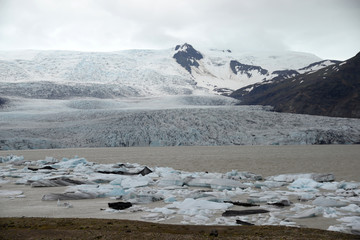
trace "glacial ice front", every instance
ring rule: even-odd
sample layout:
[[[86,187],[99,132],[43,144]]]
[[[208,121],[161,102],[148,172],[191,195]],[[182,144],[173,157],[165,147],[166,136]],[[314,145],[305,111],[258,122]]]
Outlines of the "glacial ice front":
[[[95,202],[92,204],[99,204],[96,209],[86,213],[94,216],[103,211],[114,216],[139,213],[139,220],[185,224],[196,224],[227,225],[243,224],[300,226],[309,218],[330,219],[332,224],[327,226],[328,230],[338,231],[355,234],[359,234],[360,219],[358,215],[360,211],[360,182],[337,182],[334,175],[326,173],[322,174],[309,173],[293,174],[284,174],[265,178],[254,173],[235,170],[226,173],[206,172],[186,172],[167,167],[153,167],[127,163],[105,164],[99,164],[77,157],[70,159],[64,158],[60,161],[50,156],[43,160],[29,161],[20,156],[6,156],[0,158],[0,200],[22,198],[26,201],[32,190],[40,187],[45,190],[43,195],[30,200],[39,205],[45,202],[54,201],[54,208],[63,208],[76,209],[75,201],[105,199],[109,202],[123,202],[127,207],[121,210],[116,210]],[[9,189],[13,184],[24,185],[23,191]]]

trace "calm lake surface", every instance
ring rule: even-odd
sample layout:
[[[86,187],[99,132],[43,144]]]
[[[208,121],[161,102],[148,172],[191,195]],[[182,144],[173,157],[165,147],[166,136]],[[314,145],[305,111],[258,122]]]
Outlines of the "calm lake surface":
[[[120,148],[96,148],[33,150],[0,151],[0,156],[5,156],[11,154],[24,156],[26,160],[35,160],[44,159],[47,155],[60,159],[64,157],[71,158],[75,156],[86,158],[88,161],[100,163],[114,163],[121,162],[138,163],[152,167],[156,166],[169,167],[181,170],[192,171],[227,172],[236,169],[240,171],[248,171],[260,174],[264,177],[280,174],[291,173],[307,173],[311,172],[324,173],[334,173],[337,181],[345,180],[348,181],[360,181],[360,145],[293,145],[289,146],[195,146],[173,147],[142,147]]]

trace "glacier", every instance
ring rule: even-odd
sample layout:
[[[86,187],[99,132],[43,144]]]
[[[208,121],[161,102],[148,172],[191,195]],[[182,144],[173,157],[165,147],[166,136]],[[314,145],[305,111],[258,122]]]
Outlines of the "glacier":
[[[23,149],[36,149],[90,147],[122,147],[145,146],[234,145],[280,145],[303,144],[354,144],[360,142],[360,119],[352,119],[290,114],[273,112],[270,108],[259,106],[236,106],[236,101],[227,97],[206,95],[200,96],[169,96],[163,97],[100,99],[95,98],[60,100],[12,98],[9,106],[0,109],[0,150]]]

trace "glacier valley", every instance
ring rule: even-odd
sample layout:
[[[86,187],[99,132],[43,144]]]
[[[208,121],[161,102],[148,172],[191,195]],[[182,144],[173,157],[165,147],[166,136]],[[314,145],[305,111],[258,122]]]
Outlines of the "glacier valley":
[[[132,50],[106,53],[59,51],[36,51],[0,52],[0,150],[91,147],[213,145],[275,145],[298,144],[349,144],[360,143],[360,120],[279,113],[272,112],[270,107],[250,106],[238,106],[237,100],[225,96],[242,87],[261,82],[270,82],[276,78],[285,79],[297,74],[313,72],[337,62],[323,60],[311,54],[294,52],[236,53],[229,50],[196,50],[189,44],[183,44],[171,49],[159,50]]]
[[[307,144],[352,144],[360,142],[360,119],[337,118],[272,112],[270,108],[259,106],[237,106],[235,99],[216,95],[179,95],[172,96],[137,98],[118,98],[108,99],[88,98],[53,100],[44,99],[12,98],[9,104],[0,110],[0,150],[88,147],[170,146],[199,145],[272,145]]]

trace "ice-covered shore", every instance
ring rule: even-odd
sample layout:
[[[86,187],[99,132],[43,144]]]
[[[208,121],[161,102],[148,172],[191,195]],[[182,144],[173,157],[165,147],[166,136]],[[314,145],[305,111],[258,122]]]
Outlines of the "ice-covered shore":
[[[127,163],[105,164],[99,164],[77,157],[70,159],[64,158],[60,161],[52,157],[48,157],[43,160],[29,161],[20,156],[0,157],[0,201],[3,202],[7,199],[16,199],[20,201],[28,201],[27,197],[32,191],[41,188],[45,194],[35,196],[34,205],[42,205],[50,201],[54,203],[52,208],[63,209],[67,211],[74,211],[77,207],[73,202],[80,202],[84,199],[108,199],[108,202],[129,202],[132,206],[123,210],[115,210],[104,204],[95,205],[97,210],[89,209],[87,213],[94,215],[105,212],[112,216],[136,214],[140,220],[159,222],[170,222],[186,224],[200,224],[227,225],[242,224],[299,226],[304,225],[311,227],[311,220],[316,218],[320,221],[326,220],[328,230],[339,231],[356,234],[360,234],[360,206],[360,182],[336,181],[335,176],[329,173],[320,174],[316,173],[283,174],[264,178],[257,174],[235,170],[226,173],[206,172],[186,172],[167,167],[153,167]],[[14,185],[19,186],[24,185],[22,191],[10,188]]]

